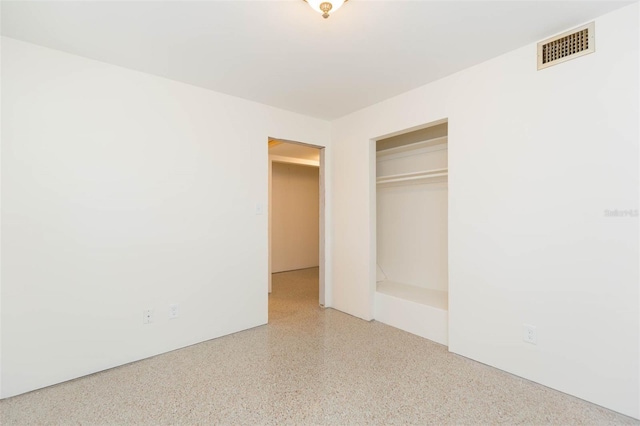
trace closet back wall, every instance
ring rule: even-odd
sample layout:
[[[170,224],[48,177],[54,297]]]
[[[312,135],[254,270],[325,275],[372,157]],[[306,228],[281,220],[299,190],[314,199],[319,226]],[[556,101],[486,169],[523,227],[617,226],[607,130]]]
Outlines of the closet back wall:
[[[317,267],[319,263],[319,171],[318,167],[286,163],[274,162],[272,168],[272,273],[313,267]]]
[[[417,179],[386,183],[380,182],[377,186],[377,261],[387,280],[418,287],[448,292],[448,267],[447,250],[448,228],[447,217],[448,195],[446,176],[427,179]],[[385,150],[378,150],[377,161],[377,177],[391,176],[437,170],[445,173],[448,165],[446,138],[439,138],[443,141],[433,146],[425,146],[425,143],[435,143],[427,141]]]

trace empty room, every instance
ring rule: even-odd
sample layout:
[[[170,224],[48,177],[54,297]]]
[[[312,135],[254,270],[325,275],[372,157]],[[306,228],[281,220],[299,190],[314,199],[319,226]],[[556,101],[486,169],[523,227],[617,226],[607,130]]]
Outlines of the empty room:
[[[0,423],[7,425],[56,424],[114,425],[201,424],[412,424],[640,425],[640,6],[638,1],[459,1],[399,0],[7,1],[0,1]]]

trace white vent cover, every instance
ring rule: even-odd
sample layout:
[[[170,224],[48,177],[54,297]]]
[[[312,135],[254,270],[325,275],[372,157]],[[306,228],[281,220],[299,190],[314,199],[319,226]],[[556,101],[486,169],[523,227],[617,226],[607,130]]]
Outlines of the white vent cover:
[[[537,48],[537,58],[538,70],[542,69],[594,52],[595,50],[595,22],[587,24],[538,43]]]

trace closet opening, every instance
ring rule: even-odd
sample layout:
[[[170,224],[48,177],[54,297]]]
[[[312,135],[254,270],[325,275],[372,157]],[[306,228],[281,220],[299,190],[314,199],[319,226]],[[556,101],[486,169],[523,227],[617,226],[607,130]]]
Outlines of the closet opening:
[[[375,187],[375,233],[377,269],[374,302],[374,319],[442,344],[448,345],[448,124],[445,119],[419,128],[378,138],[372,142],[375,146],[375,163],[374,167]]]
[[[269,246],[268,273],[268,292],[272,294],[274,274],[285,274],[289,277],[296,277],[297,270],[306,280],[311,275],[317,274],[318,284],[317,298],[319,305],[324,306],[325,300],[325,270],[324,205],[324,148],[299,142],[273,138],[268,138],[268,242]]]

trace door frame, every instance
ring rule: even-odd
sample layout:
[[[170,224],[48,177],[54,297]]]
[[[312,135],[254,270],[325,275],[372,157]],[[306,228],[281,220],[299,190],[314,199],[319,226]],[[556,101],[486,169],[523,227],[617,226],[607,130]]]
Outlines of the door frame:
[[[319,150],[319,161],[281,157],[278,156],[270,157],[267,148],[268,174],[268,219],[267,223],[268,231],[268,292],[271,293],[272,287],[272,266],[271,262],[272,236],[272,168],[273,162],[278,162],[305,165],[309,165],[318,166],[319,170],[319,279],[319,305],[324,307],[326,302],[325,298],[326,292],[326,231],[325,222],[326,218],[325,185],[326,176],[325,165],[325,151],[326,147],[274,137],[269,137],[267,141],[274,140],[281,142],[314,148]]]

